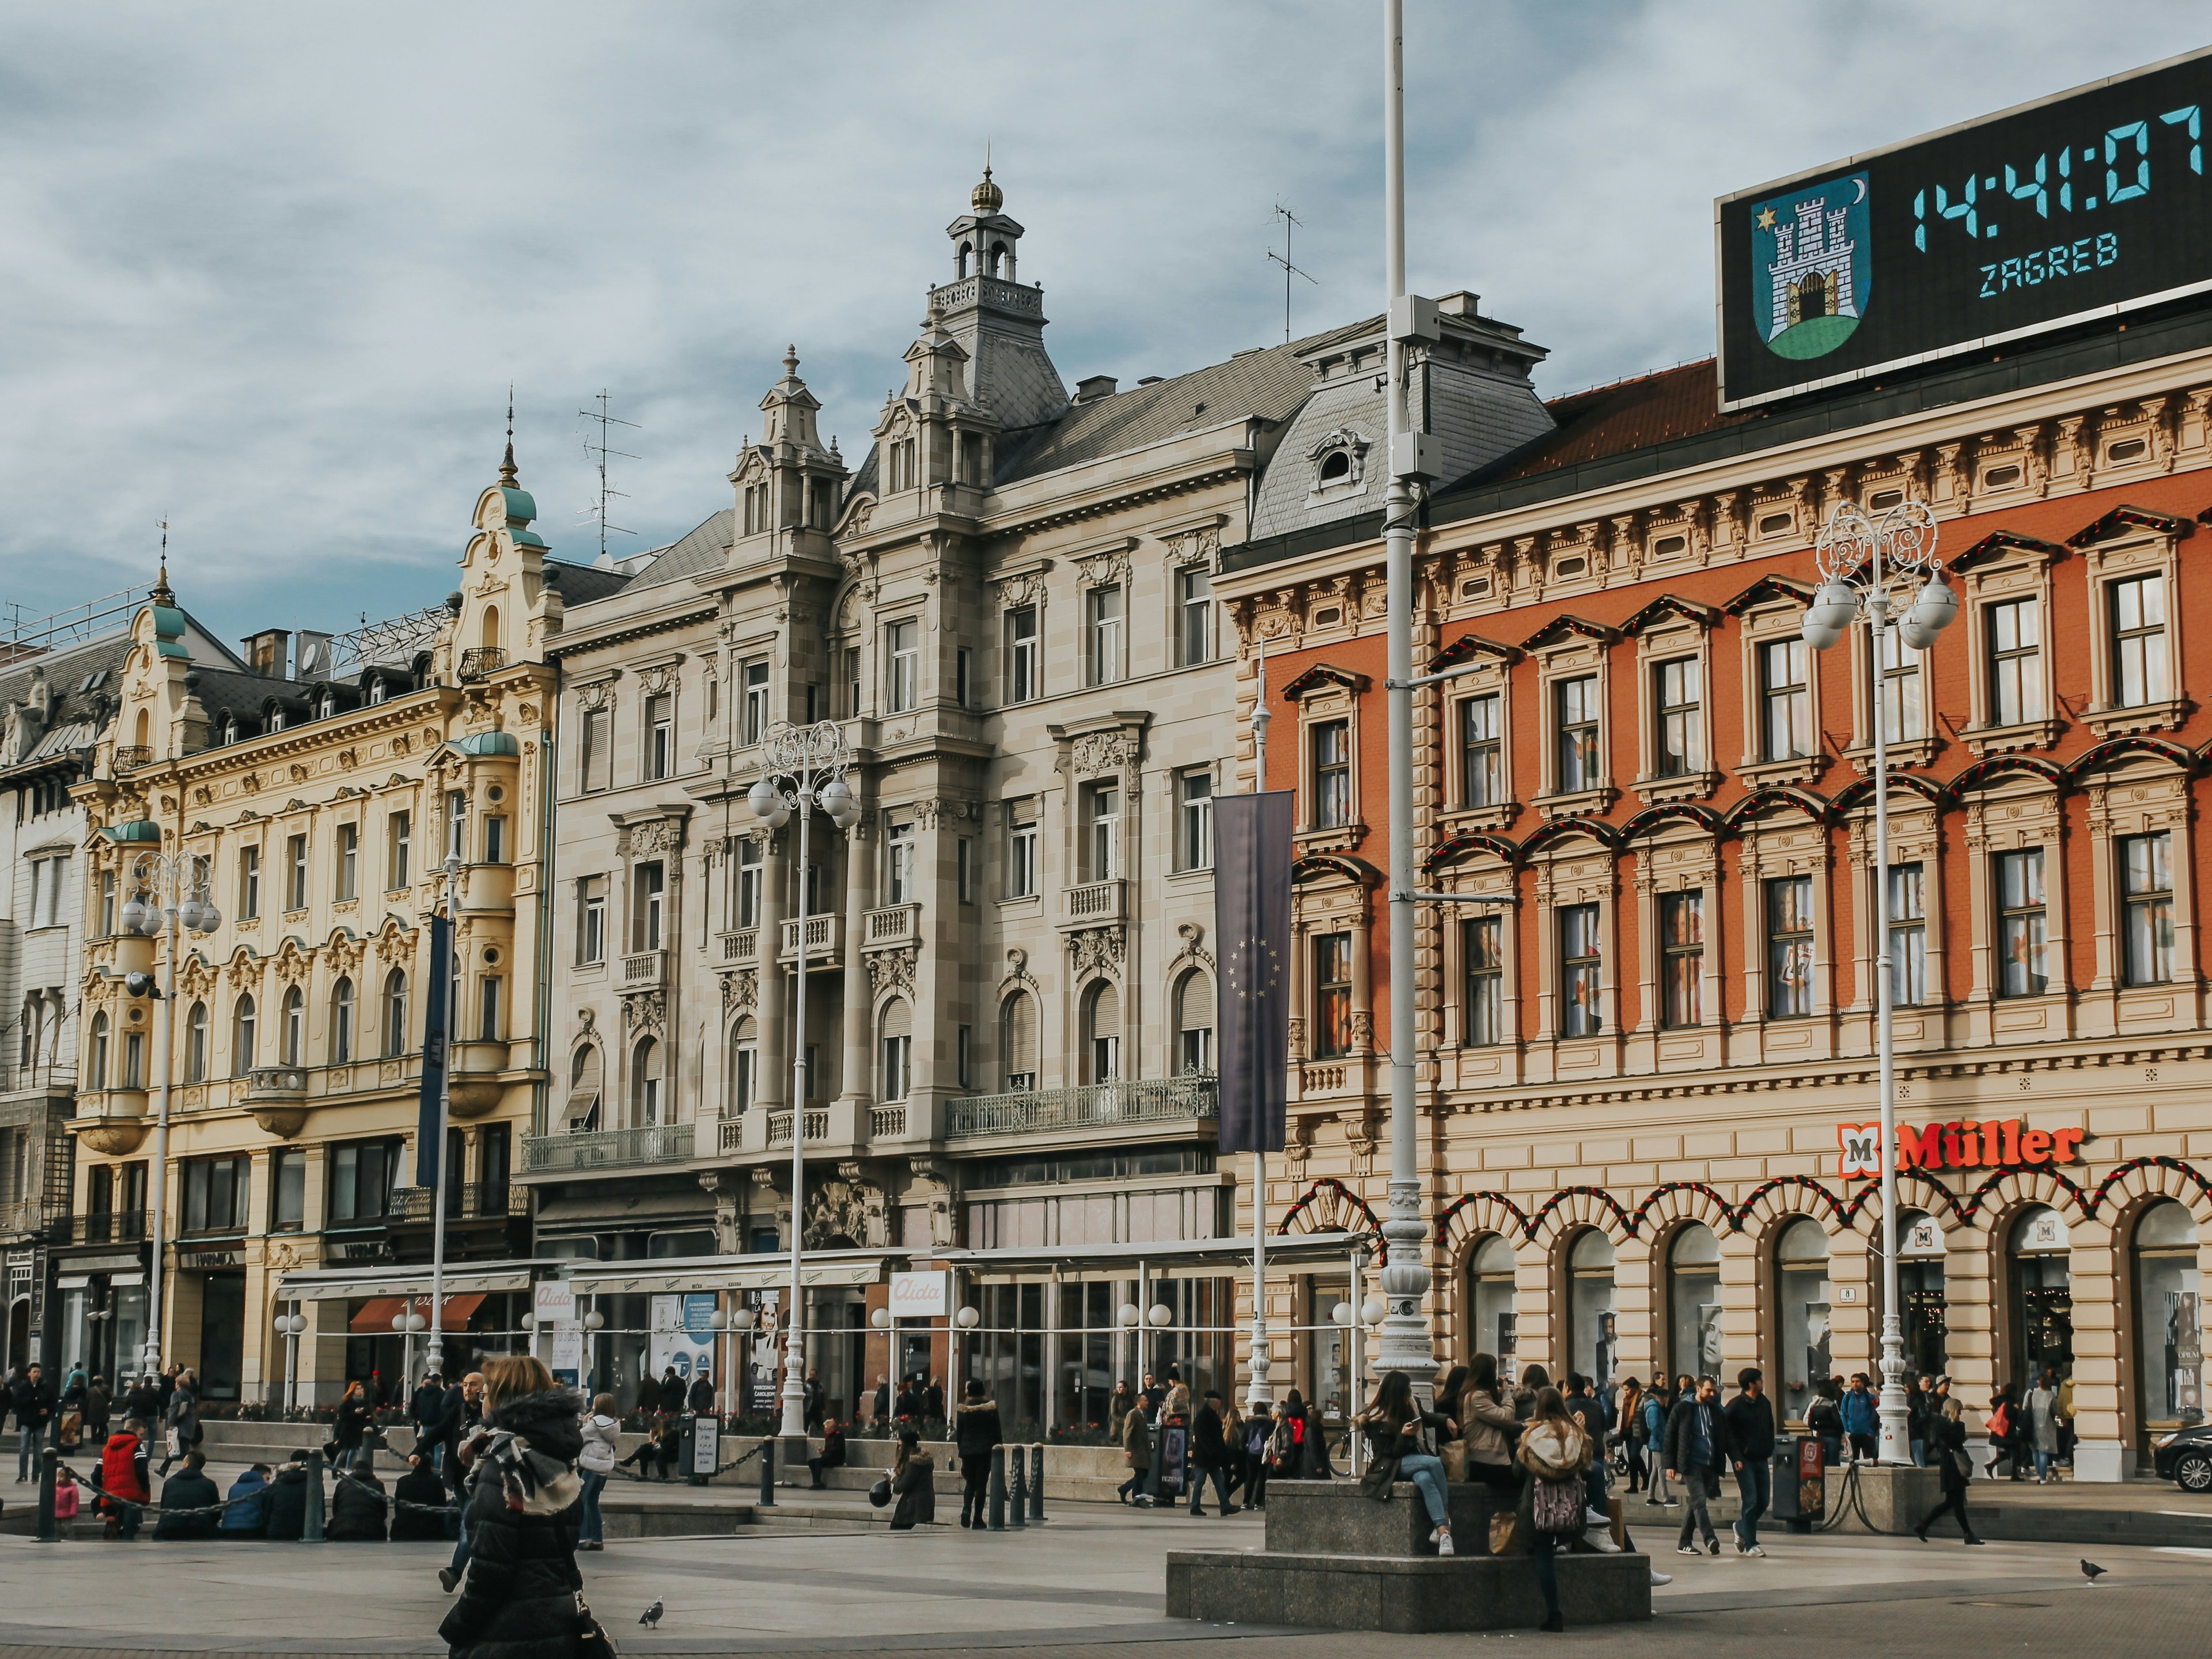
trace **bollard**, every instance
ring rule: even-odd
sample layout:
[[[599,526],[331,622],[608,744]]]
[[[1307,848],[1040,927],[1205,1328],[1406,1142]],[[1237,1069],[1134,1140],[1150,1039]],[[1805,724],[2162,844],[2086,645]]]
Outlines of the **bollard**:
[[[323,1478],[324,1464],[320,1449],[310,1450],[307,1461],[307,1491],[305,1496],[301,1542],[325,1542]]]
[[[1006,1526],[1006,1448],[1002,1445],[992,1449],[988,1489],[988,1530],[1004,1531]]]
[[[51,1446],[40,1451],[38,1492],[38,1542],[51,1543],[58,1541],[58,1523],[55,1510],[55,1495],[59,1452]]]
[[[763,1507],[775,1506],[775,1443],[773,1437],[763,1437],[760,1448],[761,1468],[758,1504]]]
[[[1030,1449],[1030,1467],[1029,1519],[1033,1522],[1042,1522],[1046,1518],[1044,1509],[1045,1446],[1040,1443]]]
[[[1026,1459],[1024,1448],[1017,1444],[1005,1448],[1009,1468],[1007,1517],[1007,1526],[1017,1529],[1024,1528],[1027,1523],[1027,1494]]]

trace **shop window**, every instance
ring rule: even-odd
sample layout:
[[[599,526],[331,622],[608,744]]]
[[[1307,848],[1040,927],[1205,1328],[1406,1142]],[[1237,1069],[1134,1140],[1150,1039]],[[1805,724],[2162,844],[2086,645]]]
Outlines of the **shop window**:
[[[1462,1027],[1464,1042],[1468,1046],[1488,1046],[1504,1041],[1503,918],[1494,915],[1466,920],[1461,924],[1464,980]]]
[[[2167,831],[2124,837],[2121,842],[2125,978],[2130,986],[2168,983],[2175,978],[2175,937],[2170,836]]]
[[[1802,1018],[1813,1012],[1813,883],[1809,875],[1769,879],[1764,884],[1767,934],[1767,1014],[1770,1018]]]
[[[1576,1237],[1569,1254],[1570,1369],[1590,1379],[1600,1391],[1610,1393],[1617,1348],[1617,1319],[1615,1300],[1615,1249],[1608,1236],[1593,1228]]]
[[[1918,1376],[1938,1376],[1948,1372],[1948,1308],[1945,1269],[1945,1239],[1940,1224],[1923,1212],[1906,1212],[1899,1217],[1899,1291],[1906,1363],[1910,1371]]]
[[[1680,776],[1704,769],[1700,661],[1693,656],[1658,664],[1654,670],[1656,699],[1656,772],[1662,777]]]
[[[1492,1353],[1498,1360],[1501,1379],[1510,1380],[1516,1373],[1515,1357],[1517,1339],[1515,1305],[1515,1254],[1511,1243],[1503,1236],[1492,1234],[1480,1240],[1471,1258],[1468,1271],[1474,1352]]]
[[[1692,890],[1660,895],[1662,1000],[1662,1024],[1670,1028],[1701,1025],[1705,941],[1702,890]]]
[[[1724,1359],[1720,1290],[1720,1256],[1717,1239],[1710,1228],[1694,1221],[1676,1231],[1667,1250],[1667,1310],[1670,1366],[1675,1375],[1721,1376]]]
[[[2200,1363],[2193,1363],[2201,1353],[2201,1284],[2197,1261],[2197,1226],[2185,1206],[2169,1199],[2153,1203],[2139,1216],[2133,1232],[2138,1387],[2142,1427],[2155,1431],[2178,1427],[2203,1419]]]
[[[2073,1362],[2069,1232],[2063,1218],[2050,1206],[2036,1206],[2021,1213],[2010,1231],[2008,1253],[2011,1282],[2011,1367],[2002,1375],[2029,1384],[2048,1369],[2061,1381],[2071,1376]]]
[[[1558,915],[1560,966],[1560,1032],[1564,1036],[1575,1037],[1597,1035],[1602,1028],[1602,957],[1599,931],[1599,906],[1595,902],[1559,908]]]
[[[1317,1058],[1340,1057],[1349,1053],[1352,1042],[1352,935],[1347,932],[1316,935],[1313,940],[1314,982],[1313,1055]]]
[[[1829,1279],[1829,1240],[1819,1223],[1808,1217],[1791,1221],[1781,1232],[1775,1247],[1778,1312],[1779,1385],[1775,1391],[1784,1422],[1802,1422],[1814,1389],[1833,1373],[1831,1350],[1832,1284]]]
[[[1999,854],[1995,860],[1998,908],[1999,995],[2014,997],[2043,994],[2047,986],[2047,917],[2042,849],[2036,848]]]
[[[1917,1006],[1928,1000],[1925,900],[1921,863],[1891,866],[1888,873],[1887,902],[1893,1004],[1898,1006]]]

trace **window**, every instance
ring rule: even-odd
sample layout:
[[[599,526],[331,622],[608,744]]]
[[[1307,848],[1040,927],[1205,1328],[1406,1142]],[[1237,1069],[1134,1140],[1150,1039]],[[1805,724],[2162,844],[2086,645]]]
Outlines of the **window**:
[[[1012,609],[1005,615],[1007,657],[1006,697],[1008,703],[1028,702],[1042,694],[1038,613],[1035,605]]]
[[[750,1109],[757,1096],[758,1083],[757,1024],[750,1016],[740,1018],[732,1030],[727,1103],[725,1115],[733,1115]]]
[[[743,696],[740,741],[745,744],[757,744],[762,741],[769,723],[769,665],[763,661],[745,664],[742,669]]]
[[[411,820],[410,812],[403,811],[392,813],[387,819],[387,890],[403,890],[410,885],[411,878]]]
[[[914,902],[915,896],[915,826],[911,821],[892,823],[888,830],[886,852],[889,903],[895,905]]]
[[[241,994],[234,1007],[234,1075],[242,1076],[251,1070],[256,1061],[256,1030],[257,1012],[252,994]]]
[[[984,441],[982,434],[975,433],[961,434],[959,448],[961,482],[977,486],[988,485],[988,481],[984,471]]]
[[[1760,678],[1762,759],[1777,761],[1805,757],[1811,753],[1811,713],[1807,668],[1808,648],[1801,638],[1765,642],[1759,647]]]
[[[1599,931],[1599,906],[1594,902],[1559,908],[1558,922],[1560,955],[1561,1035],[1571,1037],[1596,1035],[1601,1030],[1602,957]]]
[[[334,1066],[350,1062],[353,1049],[356,1002],[354,985],[349,976],[341,976],[333,987],[331,1013],[330,1060]]]
[[[87,1087],[94,1092],[106,1088],[110,1039],[109,1017],[103,1012],[94,1015],[85,1073]]]
[[[581,787],[585,792],[605,790],[611,786],[612,750],[611,710],[603,708],[586,708],[583,713],[580,756]]]
[[[2175,938],[2170,834],[2160,832],[2125,837],[2121,842],[2124,899],[2126,982],[2131,985],[2169,983],[2175,978]]]
[[[1087,596],[1089,644],[1088,659],[1091,684],[1097,686],[1119,681],[1122,677],[1122,641],[1123,591],[1117,586],[1091,590]]]
[[[637,865],[633,871],[631,951],[656,951],[661,948],[665,874],[663,865],[657,860]]]
[[[502,1012],[504,982],[500,975],[487,975],[481,978],[479,1038],[483,1042],[495,1042],[502,1040],[503,1027]]]
[[[188,1234],[244,1231],[247,1224],[248,1158],[242,1157],[186,1161],[181,1170],[182,1232]]]
[[[1039,893],[1039,860],[1040,842],[1039,806],[1036,797],[1029,797],[1008,803],[1008,842],[1006,874],[1006,896],[1011,899],[1031,897]]]
[[[1108,981],[1094,985],[1085,1003],[1085,1058],[1088,1066],[1085,1082],[1094,1085],[1115,1081],[1119,1077],[1119,1056],[1122,1022],[1120,988]]]
[[[386,1215],[400,1171],[401,1146],[396,1139],[338,1144],[329,1150],[329,1220],[332,1225],[381,1224]]]
[[[1922,866],[1918,862],[1892,866],[1888,874],[1887,903],[1891,963],[1891,994],[1893,1006],[1917,1006],[1928,1000],[1925,906]]]
[[[1213,655],[1213,605],[1209,572],[1202,568],[1182,570],[1176,577],[1178,653],[1180,665],[1189,666],[1210,661]]]
[[[29,927],[34,929],[63,925],[68,914],[63,900],[71,858],[67,854],[30,860],[32,883]]]
[[[1099,783],[1090,786],[1085,793],[1087,880],[1095,882],[1117,878],[1120,875],[1121,791],[1115,783]]]
[[[911,711],[919,706],[919,623],[910,619],[890,623],[885,630],[889,663],[889,707],[892,713]]]
[[[259,915],[261,848],[249,845],[241,848],[240,854],[237,912],[240,921],[258,919]]]
[[[205,1002],[195,1000],[188,1012],[185,1024],[185,1082],[193,1084],[205,1082],[208,1078],[210,1030],[210,1014]]]
[[[276,1151],[271,1156],[270,1175],[271,1191],[270,1231],[297,1231],[304,1226],[306,1169],[306,1152],[297,1149]]]
[[[2183,1363],[2190,1348],[2202,1346],[2198,1336],[2202,1284],[2197,1261],[2197,1225],[2187,1207],[2170,1198],[2154,1201],[2139,1214],[2133,1232],[2136,1301],[2136,1366],[2142,1419],[2146,1426],[2162,1430],[2184,1426],[2201,1419],[2197,1366]]]
[[[101,872],[100,893],[100,933],[102,937],[113,937],[117,932],[118,923],[118,879],[116,871],[109,870]]]
[[[406,1052],[408,1042],[409,1007],[406,977],[404,970],[394,967],[389,973],[385,984],[384,1053],[386,1057],[398,1057]]]
[[[1920,653],[1904,646],[1893,624],[1881,629],[1876,636],[1882,683],[1884,738],[1893,744],[1919,738],[1926,731],[1921,692]]]
[[[289,912],[297,912],[307,908],[309,876],[308,858],[308,837],[303,834],[288,837],[287,842],[285,908]]]
[[[956,1028],[956,1076],[957,1087],[964,1090],[971,1087],[971,1065],[972,1027],[962,1024]]]
[[[1036,1001],[1026,993],[1018,992],[1005,1003],[1001,1017],[1001,1051],[1005,1073],[1005,1086],[1008,1091],[1028,1091],[1037,1087],[1040,1045]]]
[[[1461,925],[1464,987],[1463,993],[1462,1040],[1467,1046],[1486,1046],[1504,1041],[1504,986],[1503,918],[1492,915],[1463,921]]]
[[[1179,812],[1178,867],[1184,870],[1209,869],[1213,865],[1212,814],[1213,779],[1210,769],[1200,769],[1182,774],[1178,780]]]
[[[145,1087],[145,1072],[143,1061],[144,1034],[135,1030],[125,1034],[124,1043],[124,1073],[121,1085],[129,1091]]]
[[[974,903],[974,842],[963,837],[956,841],[957,889],[958,902],[963,904]]]
[[[2114,702],[2119,707],[2136,707],[2165,701],[2169,696],[2163,575],[2149,574],[2112,584]]]
[[[1555,689],[1558,749],[1558,792],[1576,793],[1600,787],[1598,682],[1595,675],[1561,681]]]
[[[446,837],[446,855],[450,858],[466,859],[465,825],[467,812],[467,798],[465,791],[448,791],[446,796],[447,833]]]
[[[1313,764],[1313,800],[1312,827],[1319,829],[1346,827],[1352,820],[1348,722],[1334,720],[1316,725],[1311,734]]]
[[[359,857],[357,825],[349,823],[338,826],[337,836],[336,884],[335,897],[339,900],[349,900],[357,896]]]
[[[1340,1056],[1350,1052],[1352,1042],[1352,936],[1348,932],[1316,935],[1313,942],[1315,999],[1313,1054],[1319,1058]]]
[[[484,862],[492,865],[502,865],[508,861],[507,836],[508,820],[505,815],[489,815],[484,821]]]
[[[647,750],[646,781],[664,780],[672,775],[674,765],[674,723],[672,695],[663,693],[646,699]]]
[[[1192,969],[1179,982],[1176,991],[1176,1069],[1182,1074],[1210,1073],[1215,1069],[1214,1051],[1216,1017],[1216,993],[1212,980],[1202,970]]]
[[[763,843],[748,836],[738,842],[738,870],[735,926],[743,929],[759,926],[763,877]]]
[[[295,986],[288,990],[282,1004],[283,1019],[280,1036],[280,1062],[290,1067],[304,1064],[306,1028],[303,993]]]
[[[638,1127],[650,1127],[660,1123],[663,1082],[662,1069],[662,1045],[649,1036],[637,1042],[632,1052],[632,1103],[634,1124]]]
[[[1503,803],[1500,697],[1495,694],[1466,699],[1460,705],[1462,776],[1462,805],[1468,808],[1494,806]]]
[[[1796,1018],[1813,1012],[1813,884],[1811,876],[1793,876],[1768,879],[1764,886],[1767,939],[1767,1017]]]
[[[1658,664],[1655,670],[1657,724],[1656,749],[1656,775],[1662,777],[1681,776],[1703,770],[1701,665],[1697,658],[1686,658]]]
[[[1996,861],[1999,930],[1999,994],[2008,997],[2042,994],[2046,988],[2047,924],[2042,850],[2039,848],[1997,854]]]
[[[846,689],[846,714],[848,717],[858,717],[863,713],[861,664],[862,653],[857,647],[848,647],[837,652],[842,668],[841,680]]]
[[[886,1006],[882,1021],[880,1098],[885,1101],[901,1101],[908,1097],[911,1085],[911,1016],[909,1006],[904,1000],[895,999]]]
[[[1662,1021],[1666,1027],[1692,1027],[1701,1024],[1704,957],[1703,893],[1695,890],[1660,895]]]
[[[1991,605],[1988,609],[1991,723],[2001,727],[2043,719],[2045,706],[2044,682],[2039,646],[2039,617],[2037,599],[2025,599]]]
[[[956,648],[954,702],[958,708],[965,709],[970,707],[970,695],[973,653],[969,647],[963,647]]]

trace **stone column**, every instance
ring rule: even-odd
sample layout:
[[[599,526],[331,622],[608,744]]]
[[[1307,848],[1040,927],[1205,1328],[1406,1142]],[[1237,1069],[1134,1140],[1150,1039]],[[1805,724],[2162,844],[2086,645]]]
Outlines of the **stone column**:
[[[872,896],[873,832],[881,821],[878,812],[866,809],[846,836],[847,882],[842,1001],[841,1088],[838,1101],[862,1106],[874,1098],[871,1048],[872,996],[866,974],[863,948]],[[921,1024],[921,1010],[915,1011],[917,1026]]]
[[[787,1101],[791,1060],[787,981],[780,959],[781,924],[785,911],[787,875],[782,854],[787,837],[770,833],[763,848],[761,872],[761,892],[756,940],[757,1038],[754,1097],[757,1107],[780,1109]]]

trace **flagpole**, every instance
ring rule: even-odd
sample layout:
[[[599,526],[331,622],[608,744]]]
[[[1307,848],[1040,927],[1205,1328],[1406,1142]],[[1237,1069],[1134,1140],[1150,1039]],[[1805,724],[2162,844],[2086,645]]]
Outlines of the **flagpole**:
[[[1248,1413],[1255,1414],[1261,1407],[1272,1407],[1273,1397],[1268,1378],[1272,1360],[1266,1314],[1265,1206],[1267,1186],[1265,1133],[1256,1136],[1252,1150],[1253,1284]],[[1258,652],[1258,687],[1251,721],[1255,760],[1253,794],[1264,793],[1267,728],[1273,715],[1267,707],[1264,638],[1258,636],[1255,617],[1255,632]]]

